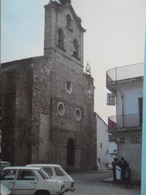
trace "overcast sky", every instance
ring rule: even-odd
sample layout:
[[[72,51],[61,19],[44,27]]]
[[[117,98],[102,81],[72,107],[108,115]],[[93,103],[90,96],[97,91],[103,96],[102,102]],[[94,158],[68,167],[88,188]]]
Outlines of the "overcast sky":
[[[72,5],[77,15],[81,18],[83,27],[87,30],[84,35],[84,66],[86,66],[88,60],[91,67],[91,73],[94,79],[95,93],[95,110],[106,123],[108,116],[115,115],[115,107],[107,106],[106,103],[106,93],[108,92],[106,88],[106,71],[111,68],[138,63],[144,61],[144,28],[146,8],[146,0],[76,0],[72,0]],[[3,62],[43,55],[44,37],[44,5],[48,4],[49,0],[1,0],[1,43],[1,61]]]

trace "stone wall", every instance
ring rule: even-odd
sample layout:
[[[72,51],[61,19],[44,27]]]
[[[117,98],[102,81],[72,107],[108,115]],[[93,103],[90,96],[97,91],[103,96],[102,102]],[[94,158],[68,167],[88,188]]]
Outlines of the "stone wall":
[[[24,163],[23,158],[28,160],[28,154],[27,149],[28,145],[26,139],[27,141],[27,136],[29,132],[31,123],[31,119],[32,91],[32,59],[26,59],[28,60],[16,61],[10,63],[6,63],[2,65],[2,140],[3,144],[2,153],[2,158],[9,160],[13,164],[20,164]],[[23,156],[24,157],[20,158],[20,153],[21,155],[23,150]]]

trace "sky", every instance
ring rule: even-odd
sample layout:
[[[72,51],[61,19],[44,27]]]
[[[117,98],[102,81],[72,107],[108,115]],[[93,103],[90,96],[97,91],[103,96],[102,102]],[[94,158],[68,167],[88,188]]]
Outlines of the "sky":
[[[112,68],[143,62],[144,60],[144,32],[145,24],[146,0],[76,0],[72,0],[72,5],[76,13],[82,19],[82,25],[86,30],[84,37],[84,67],[88,62],[91,68],[91,74],[94,79],[95,93],[95,112],[107,123],[109,116],[115,115],[115,106],[107,106],[106,99],[108,90],[106,88],[106,71]],[[44,39],[44,5],[48,4],[50,0],[1,0],[1,62],[11,61],[31,57],[43,55]]]

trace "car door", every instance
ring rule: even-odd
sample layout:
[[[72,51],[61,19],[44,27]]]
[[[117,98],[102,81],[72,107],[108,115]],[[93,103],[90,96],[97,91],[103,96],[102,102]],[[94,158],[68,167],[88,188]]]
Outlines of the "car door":
[[[13,190],[15,184],[15,180],[17,171],[12,169],[8,170],[4,170],[2,173],[1,179],[1,183],[5,185],[8,189]]]
[[[35,190],[36,190],[36,186],[38,181],[36,176],[33,170],[19,170],[18,173],[18,175],[16,179],[14,188],[13,193],[15,195],[33,195]]]

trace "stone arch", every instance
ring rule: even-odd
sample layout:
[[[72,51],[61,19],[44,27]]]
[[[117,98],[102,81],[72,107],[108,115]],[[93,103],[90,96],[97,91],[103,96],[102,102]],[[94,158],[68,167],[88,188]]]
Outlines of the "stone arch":
[[[75,164],[75,143],[73,139],[71,138],[69,138],[67,142],[67,166],[74,166]]]
[[[66,163],[67,167],[74,166],[75,166],[76,162],[74,161],[76,160],[75,157],[76,153],[75,155],[76,151],[75,152],[76,145],[75,140],[75,136],[74,132],[68,132],[68,134],[66,136],[65,141],[66,155]]]

